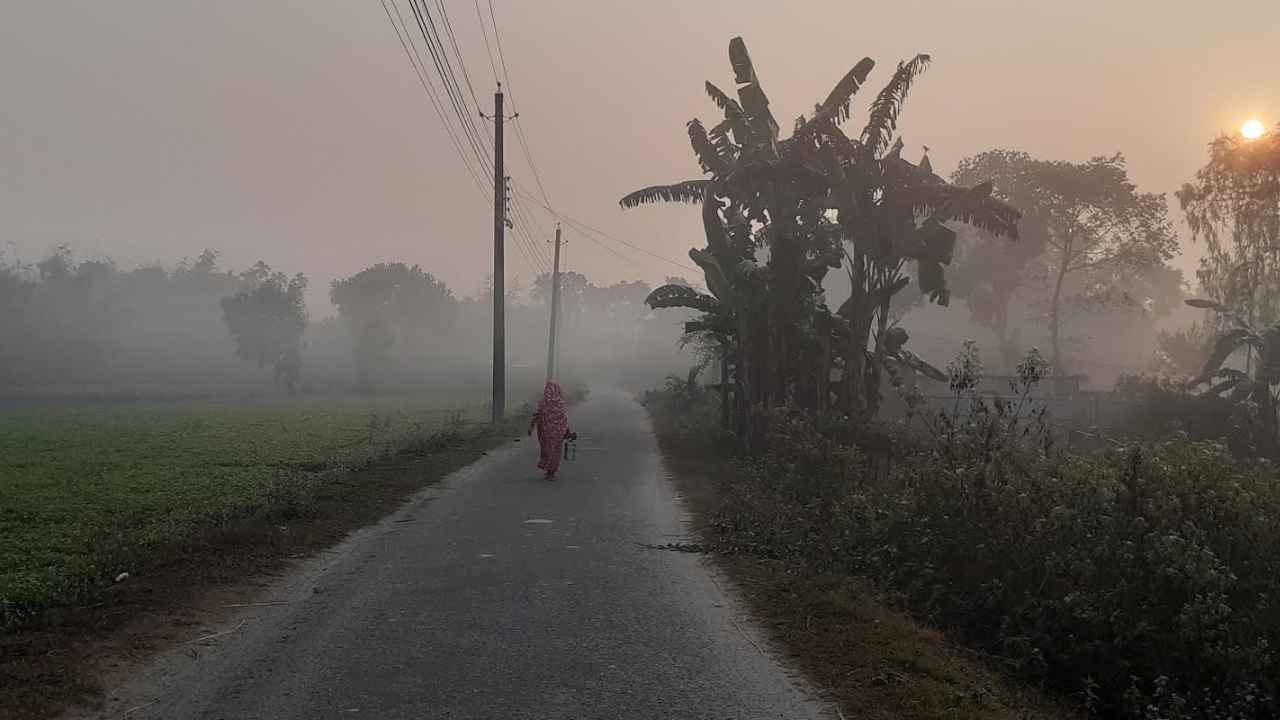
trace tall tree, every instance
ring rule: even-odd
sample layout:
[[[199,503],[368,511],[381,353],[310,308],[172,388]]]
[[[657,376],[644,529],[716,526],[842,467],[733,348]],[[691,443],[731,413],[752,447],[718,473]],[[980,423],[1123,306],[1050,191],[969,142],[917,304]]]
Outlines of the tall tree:
[[[993,150],[964,160],[953,177],[958,183],[986,177],[993,183],[995,195],[1022,211],[1021,232],[1028,245],[1001,263],[990,263],[989,254],[979,253],[975,259],[983,264],[977,269],[987,282],[971,282],[967,292],[978,297],[979,307],[990,298],[992,323],[1008,342],[1008,307],[1019,287],[1037,272],[1032,263],[1042,262],[1047,288],[1048,331],[1052,365],[1060,375],[1066,372],[1062,338],[1073,307],[1095,309],[1100,305],[1120,303],[1136,305],[1142,302],[1129,287],[1136,277],[1165,266],[1179,248],[1163,194],[1140,193],[1129,179],[1123,156],[1096,157],[1084,163],[1038,160],[1021,151]]]
[[[1209,144],[1209,162],[1176,195],[1195,239],[1204,242],[1208,251],[1197,274],[1204,292],[1227,306],[1252,325],[1269,326],[1280,320],[1280,127],[1279,123],[1275,128],[1252,141],[1240,135],[1224,135]]]
[[[351,332],[361,384],[367,389],[372,387],[372,373],[386,364],[393,346],[399,343],[407,350],[429,348],[440,343],[456,321],[457,303],[451,290],[442,282],[418,266],[395,262],[374,265],[350,277],[334,281],[329,296]]]
[[[1004,369],[1011,371],[1023,356],[1024,348],[1020,346],[1020,320],[1026,309],[1013,307],[1028,294],[1035,295],[1046,279],[1043,257],[1046,250],[1046,224],[1035,203],[1025,201],[1037,191],[1035,180],[1028,175],[1008,172],[1019,154],[996,150],[962,160],[951,180],[959,185],[972,184],[991,179],[994,194],[1010,202],[1023,213],[1019,223],[1019,242],[1012,246],[981,231],[973,230],[962,232],[949,282],[954,293],[967,304],[973,321],[990,329],[996,337],[996,348]]]
[[[260,261],[241,275],[242,290],[221,300],[224,322],[236,343],[237,356],[263,367],[272,366],[275,384],[287,389],[290,394],[295,392],[302,365],[302,340],[308,321],[304,295],[307,284],[305,276],[298,274],[290,278]]]

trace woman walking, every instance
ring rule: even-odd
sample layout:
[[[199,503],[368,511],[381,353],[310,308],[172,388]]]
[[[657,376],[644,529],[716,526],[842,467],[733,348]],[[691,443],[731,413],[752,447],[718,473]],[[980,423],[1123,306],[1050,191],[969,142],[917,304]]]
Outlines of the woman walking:
[[[539,402],[530,424],[529,431],[530,436],[537,427],[541,453],[537,467],[546,473],[546,479],[553,480],[559,467],[563,443],[569,432],[566,408],[561,389],[557,382],[548,381],[545,386],[543,397]]]

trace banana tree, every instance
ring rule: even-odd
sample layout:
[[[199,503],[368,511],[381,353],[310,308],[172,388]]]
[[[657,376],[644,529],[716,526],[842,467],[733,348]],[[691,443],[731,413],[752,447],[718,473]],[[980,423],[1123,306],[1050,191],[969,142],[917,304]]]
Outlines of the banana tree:
[[[1201,299],[1190,299],[1185,302],[1193,307],[1215,311],[1231,327],[1214,340],[1212,350],[1200,375],[1192,380],[1193,386],[1205,385],[1208,394],[1228,397],[1239,402],[1247,402],[1256,406],[1259,420],[1257,428],[1256,446],[1259,453],[1267,457],[1276,457],[1280,444],[1277,434],[1277,394],[1273,388],[1280,384],[1280,323],[1264,328],[1255,327],[1237,311],[1217,301]],[[1224,366],[1227,360],[1240,350],[1245,350],[1249,357],[1252,373]]]
[[[722,427],[727,430],[732,428],[734,415],[731,411],[729,386],[730,366],[734,360],[734,349],[738,327],[736,315],[731,306],[713,295],[700,292],[681,284],[668,284],[655,289],[644,300],[651,309],[676,308],[692,309],[701,312],[699,317],[685,323],[685,332],[680,342],[681,348],[692,345],[711,352],[719,363],[720,377],[719,388],[720,394]],[[703,365],[712,358],[704,356]]]
[[[807,347],[808,310],[821,307],[821,280],[827,271],[840,265],[841,232],[826,216],[830,186],[821,167],[805,163],[793,150],[793,139],[779,140],[779,128],[742,39],[734,38],[728,48],[737,88],[736,100],[708,81],[706,91],[725,118],[709,130],[696,118],[687,125],[690,142],[701,167],[711,177],[646,188],[622,198],[623,208],[654,202],[701,203],[707,247],[690,253],[706,274],[708,288],[718,298],[732,297],[735,305],[738,383],[746,406],[783,402],[793,397]],[[832,112],[840,112],[841,100],[856,91],[872,64],[867,59],[840,84],[827,103]],[[769,259],[763,268],[757,264],[756,255],[767,248]]]
[[[928,67],[931,58],[923,54],[900,64],[871,105],[867,122],[858,139],[849,138],[839,126],[849,115],[849,98],[835,95],[817,109],[812,119],[797,120],[797,149],[811,166],[824,168],[833,188],[827,200],[845,240],[845,268],[849,276],[852,294],[836,313],[851,329],[843,348],[845,405],[857,416],[872,417],[878,410],[881,379],[891,356],[890,309],[894,296],[910,283],[908,272],[913,273],[924,296],[943,306],[950,304],[944,269],[952,261],[957,233],[947,224],[956,222],[983,228],[998,236],[1016,239],[1018,211],[991,197],[991,183],[968,188],[951,184],[934,173],[926,153],[918,165],[901,158],[903,140],[894,136],[900,112],[915,79]],[[864,77],[872,64],[866,59],[847,74],[840,86],[850,86]]]
[[[735,388],[734,398],[737,406],[733,414],[737,421],[736,430],[745,434],[745,423],[752,403],[748,383],[750,361],[748,347],[758,323],[751,320],[758,317],[763,298],[759,268],[754,262],[743,259],[727,269],[710,250],[691,249],[689,255],[703,270],[709,292],[703,293],[683,285],[670,284],[655,288],[644,301],[653,309],[684,308],[700,311],[701,315],[685,324],[685,337],[698,339],[717,348],[721,367],[721,396],[723,406],[728,413],[728,381],[731,365]],[[733,422],[725,420],[726,427]]]
[[[789,159],[744,43],[736,37],[728,49],[738,88],[736,100],[708,82],[707,93],[723,113],[724,119],[709,131],[696,119],[688,124],[689,140],[700,165],[710,178],[646,188],[622,198],[623,208],[653,202],[680,202],[701,203],[707,249],[690,251],[690,256],[703,270],[709,292],[733,310],[739,427],[752,406],[786,402],[794,373],[792,368],[806,300],[812,301],[820,292],[819,280],[827,267],[838,263],[816,261],[821,256],[838,259],[838,238],[829,231],[821,236],[816,221],[820,199],[829,189],[821,173]],[[767,247],[769,258],[763,267],[756,260],[758,252]]]
[[[948,302],[942,266],[949,262],[956,235],[943,224],[951,221],[970,222],[1006,236],[1016,236],[1017,211],[989,198],[990,187],[956,188],[932,173],[926,162],[919,167],[901,159],[902,141],[892,142],[898,115],[911,82],[929,64],[927,55],[902,64],[872,104],[867,125],[857,141],[846,136],[838,126],[850,117],[851,99],[864,83],[875,63],[866,57],[848,70],[810,118],[799,117],[789,138],[780,139],[778,125],[741,37],[728,45],[737,88],[737,100],[707,82],[706,90],[725,118],[709,130],[696,118],[687,125],[691,146],[707,178],[642,189],[621,199],[623,208],[654,202],[700,203],[707,248],[690,254],[707,275],[707,288],[722,302],[732,297],[735,315],[739,383],[746,386],[747,407],[799,400],[823,408],[827,402],[828,352],[833,345],[845,378],[844,401],[860,418],[875,413],[877,393],[867,393],[889,358],[888,310],[893,294],[902,289],[908,263],[914,264],[922,290],[939,303]],[[847,256],[854,294],[834,315],[826,309],[820,284],[828,271],[842,266]],[[874,326],[876,345],[869,364],[866,353]],[[757,253],[768,250],[768,261],[757,266]]]

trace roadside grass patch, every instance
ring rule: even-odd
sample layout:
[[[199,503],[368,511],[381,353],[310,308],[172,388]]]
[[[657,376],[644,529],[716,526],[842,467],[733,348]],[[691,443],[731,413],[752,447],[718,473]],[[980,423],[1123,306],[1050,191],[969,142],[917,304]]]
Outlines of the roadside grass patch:
[[[241,403],[210,400],[134,403],[105,403],[19,408],[0,413],[0,631],[10,630],[52,608],[93,602],[120,573],[134,573],[161,549],[179,546],[203,530],[253,518],[289,520],[305,517],[325,495],[351,493],[336,478],[401,450],[413,453],[436,452],[462,442],[469,427],[482,416],[483,407],[462,411],[438,407],[428,398],[305,398]]]
[[[446,411],[428,399],[374,399],[281,401],[251,405],[210,402],[48,409],[0,415],[1,449],[31,448],[0,457],[0,594],[10,625],[0,631],[0,718],[18,720],[54,718],[73,704],[94,706],[101,696],[103,677],[146,661],[152,652],[190,639],[191,628],[226,611],[225,598],[253,592],[266,574],[281,571],[291,558],[305,557],[397,509],[408,496],[521,434],[528,417],[517,412],[497,428],[484,421],[488,408]],[[103,473],[77,472],[76,460]],[[53,468],[45,462],[56,454],[61,462]]]

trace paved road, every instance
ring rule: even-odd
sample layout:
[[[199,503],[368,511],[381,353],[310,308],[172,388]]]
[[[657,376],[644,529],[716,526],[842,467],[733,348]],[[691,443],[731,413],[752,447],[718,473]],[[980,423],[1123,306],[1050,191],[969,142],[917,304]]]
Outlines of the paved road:
[[[649,550],[638,544],[669,542],[683,537],[682,514],[664,474],[643,410],[620,392],[596,390],[589,401],[571,412],[571,424],[581,435],[577,460],[564,466],[558,482],[542,482],[534,468],[537,447],[527,440],[499,450],[423,494],[398,513],[303,567],[260,600],[283,600],[288,604],[252,608],[226,624],[229,631],[193,657],[176,651],[118,692],[113,711],[150,702],[129,718],[209,718],[282,720],[324,718],[576,718],[697,719],[818,718],[824,712],[797,680],[759,649],[765,645],[702,559],[690,554]]]

